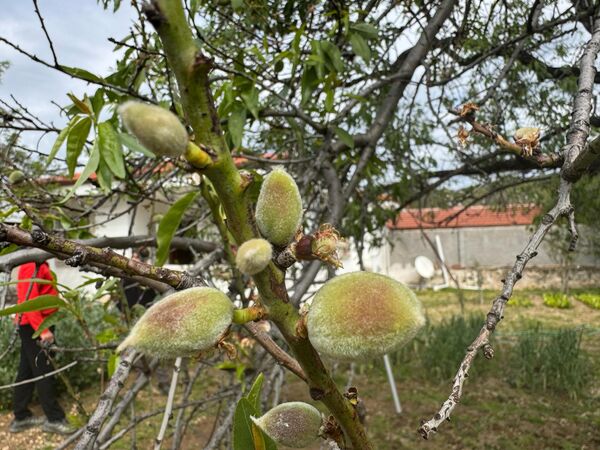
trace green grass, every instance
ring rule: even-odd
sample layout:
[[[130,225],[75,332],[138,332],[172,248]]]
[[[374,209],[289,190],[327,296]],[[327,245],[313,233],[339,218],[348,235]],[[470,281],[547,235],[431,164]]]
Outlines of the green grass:
[[[564,309],[568,309],[572,307],[572,305],[570,301],[566,295],[561,293],[544,293],[543,297],[543,301],[544,305],[553,308]]]
[[[587,293],[583,293],[576,296],[577,299],[581,302],[595,309],[599,309],[600,311],[600,294]]]
[[[589,384],[592,368],[589,358],[581,349],[582,335],[581,330],[564,328],[556,330],[543,329],[542,327],[536,327],[520,336],[517,344],[511,353],[509,382],[517,387],[533,391],[539,391],[565,394],[572,398],[578,398],[585,394]]]
[[[534,305],[530,298],[526,296],[522,295],[513,295],[506,304],[512,307],[531,307]]]

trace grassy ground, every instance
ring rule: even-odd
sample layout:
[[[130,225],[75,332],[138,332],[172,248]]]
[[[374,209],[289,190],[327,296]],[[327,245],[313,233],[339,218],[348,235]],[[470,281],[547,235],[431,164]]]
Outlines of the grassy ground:
[[[452,376],[468,342],[480,326],[495,292],[484,292],[482,302],[478,292],[464,292],[462,313],[457,291],[447,290],[439,292],[423,291],[418,294],[425,305],[430,327],[408,347],[392,357],[403,410],[401,415],[395,415],[382,361],[356,367],[352,376],[347,365],[335,366],[334,375],[342,387],[350,376],[366,406],[368,430],[377,450],[412,448],[436,449],[600,449],[600,361],[600,311],[571,298],[572,307],[567,309],[550,308],[543,303],[543,291],[518,292],[519,304],[531,306],[508,306],[493,343],[497,354],[491,362],[479,357],[467,383],[463,399],[451,418],[430,441],[423,441],[416,431],[421,419],[428,418],[448,395]],[[34,430],[16,437],[5,432],[11,414],[0,414],[0,449],[31,450],[53,448],[53,444],[60,441]],[[219,405],[215,404],[197,415],[190,425],[183,449],[201,449],[212,430],[214,414]],[[160,414],[139,425],[136,435],[137,449],[151,448],[161,420]],[[136,404],[136,412],[149,411],[162,407],[165,400],[155,386],[142,392]],[[202,378],[191,399],[198,399],[215,390],[224,377],[223,373],[211,368]],[[300,400],[310,402],[306,387],[290,375],[282,393],[282,401]],[[556,329],[565,327],[578,330],[571,334],[581,341],[581,351],[571,358],[568,354],[573,348],[564,343],[565,337],[556,334]],[[98,395],[97,389],[84,392],[83,399],[88,410],[92,410]],[[131,434],[110,448],[131,449]],[[469,319],[449,322],[449,318],[461,314]],[[582,389],[570,389],[581,380],[586,381]],[[563,371],[553,371],[551,366],[568,365]],[[542,346],[538,338],[550,343]],[[171,448],[168,440],[164,448]]]

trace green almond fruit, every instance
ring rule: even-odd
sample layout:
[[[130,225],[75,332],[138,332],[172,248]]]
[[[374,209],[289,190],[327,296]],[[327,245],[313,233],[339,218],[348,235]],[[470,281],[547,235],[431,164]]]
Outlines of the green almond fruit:
[[[307,403],[299,402],[287,402],[279,405],[269,411],[259,418],[250,417],[254,423],[277,444],[293,448],[303,448],[309,446],[319,437],[319,433],[322,423],[321,413],[315,408]]]
[[[25,175],[22,171],[18,170],[14,170],[9,174],[8,179],[11,184],[18,184],[25,180]]]
[[[256,222],[263,237],[273,244],[279,246],[285,246],[290,242],[298,230],[302,217],[302,202],[298,187],[293,178],[284,170],[279,168],[274,170],[266,176],[262,184],[256,206]]]
[[[330,359],[342,361],[354,361],[367,360],[396,350],[413,338],[425,323],[425,319],[421,303],[413,292],[403,284],[384,275],[366,272],[355,272],[338,276],[325,283],[314,297],[307,316],[307,328],[309,340],[320,354]]]
[[[225,294],[216,289],[207,287],[195,287],[174,293],[162,299],[149,308],[134,326],[129,335],[118,347],[117,353],[126,348],[132,348],[145,354],[163,359],[169,359],[181,356],[194,356],[200,352],[214,347],[226,333],[232,322],[233,310],[233,303]]]
[[[119,106],[118,111],[127,130],[138,139],[141,144],[158,156],[165,156],[176,158],[185,153],[189,142],[189,137],[185,128],[176,115],[166,109],[158,106],[135,101],[128,101]]]
[[[272,258],[272,247],[270,243],[264,239],[252,239],[243,243],[239,248],[236,257],[236,265],[242,273],[249,275],[253,275],[262,271],[267,267]]]

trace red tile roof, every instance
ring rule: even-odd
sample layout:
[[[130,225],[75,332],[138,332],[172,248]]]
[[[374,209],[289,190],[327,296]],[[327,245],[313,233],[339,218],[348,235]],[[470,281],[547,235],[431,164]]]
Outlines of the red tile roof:
[[[386,226],[391,229],[450,228],[477,227],[498,226],[528,225],[532,224],[534,219],[542,211],[539,207],[532,205],[510,205],[503,209],[496,209],[483,205],[475,205],[465,209],[462,205],[447,209],[435,208],[411,209],[403,209],[394,221],[389,221]]]

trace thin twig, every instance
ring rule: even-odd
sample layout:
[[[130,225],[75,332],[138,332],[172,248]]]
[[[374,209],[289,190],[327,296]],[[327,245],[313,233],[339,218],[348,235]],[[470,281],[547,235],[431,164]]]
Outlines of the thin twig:
[[[64,371],[69,369],[79,363],[78,361],[74,361],[62,367],[50,372],[37,377],[17,382],[7,385],[0,386],[0,390],[10,389],[14,387],[31,383],[47,378]]]
[[[160,450],[172,412],[174,398],[176,390],[178,378],[180,371],[181,367],[182,359],[181,357],[177,357],[174,364],[172,377],[167,400],[164,413],[163,418],[160,429],[155,441],[154,450]]]

